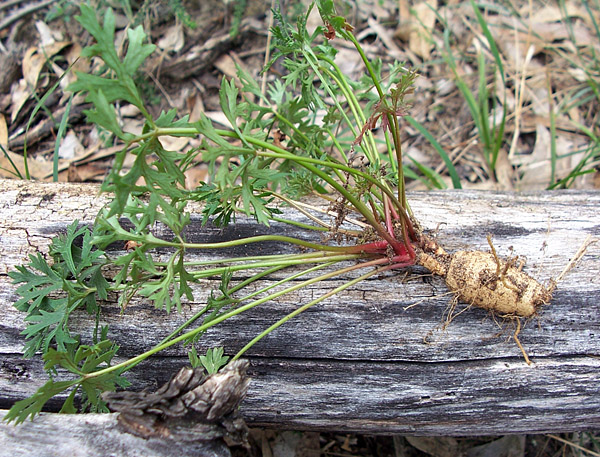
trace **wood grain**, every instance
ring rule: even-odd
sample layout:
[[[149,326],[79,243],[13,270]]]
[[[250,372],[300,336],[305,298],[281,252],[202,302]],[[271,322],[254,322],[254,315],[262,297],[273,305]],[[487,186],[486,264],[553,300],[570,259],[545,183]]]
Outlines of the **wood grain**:
[[[257,344],[248,353],[252,382],[242,410],[250,425],[313,430],[331,429],[377,433],[432,434],[457,435],[550,432],[593,429],[600,427],[600,359],[600,245],[592,243],[578,265],[560,282],[552,303],[526,325],[519,336],[534,364],[527,366],[512,339],[512,323],[497,322],[482,310],[468,308],[443,331],[439,328],[451,299],[442,280],[417,267],[375,276],[306,311]],[[600,238],[599,192],[570,191],[527,193],[447,191],[410,194],[409,202],[422,227],[435,231],[446,249],[488,249],[486,236],[491,233],[499,255],[518,254],[527,257],[526,271],[544,282],[557,276],[587,237]],[[95,186],[0,181],[0,244],[0,308],[3,315],[0,332],[0,407],[7,408],[16,400],[32,394],[47,379],[39,359],[22,360],[23,315],[11,307],[17,297],[6,273],[25,261],[29,253],[46,252],[51,238],[75,219],[90,224],[106,199]],[[195,301],[184,306],[181,314],[167,314],[141,301],[133,301],[123,313],[112,301],[103,306],[102,322],[110,324],[110,337],[120,344],[123,359],[149,349],[203,305],[210,289],[219,283],[208,280],[195,289]],[[292,310],[343,283],[349,276],[322,282],[263,305],[208,332],[201,343],[207,347],[223,345],[232,354],[261,331]],[[281,225],[264,227],[244,219],[226,230],[202,226],[196,215],[187,236],[190,241],[207,242],[263,233],[289,234],[319,242],[319,236]],[[127,375],[137,389],[159,386],[188,361],[184,349],[178,346],[140,365]],[[273,243],[236,248],[226,255],[297,252],[297,248]],[[88,338],[92,321],[84,315],[70,328]],[[195,252],[198,259],[216,258],[216,252]],[[156,236],[167,236],[163,228],[156,227]],[[285,217],[299,217],[285,208]],[[280,280],[281,273],[264,282]],[[48,406],[59,407],[57,400]]]
[[[230,457],[231,453],[223,441],[188,443],[181,443],[154,438],[144,439],[121,431],[117,424],[117,414],[101,414],[69,415],[44,413],[33,421],[29,421],[15,427],[0,421],[0,447],[3,453],[12,457],[51,457],[58,456],[81,457],[104,457],[108,456],[131,457],[166,457],[177,456]],[[0,411],[0,419],[5,416],[5,411]]]

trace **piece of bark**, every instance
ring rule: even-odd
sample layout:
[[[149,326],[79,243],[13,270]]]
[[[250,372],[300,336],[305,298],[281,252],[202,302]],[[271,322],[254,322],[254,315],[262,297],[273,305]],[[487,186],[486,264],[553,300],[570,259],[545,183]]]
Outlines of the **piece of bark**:
[[[183,367],[166,383],[154,393],[129,391],[107,392],[102,395],[111,410],[119,412],[119,422],[124,428],[128,432],[144,438],[157,437],[177,441],[210,441],[223,439],[232,444],[248,444],[247,438],[248,430],[238,409],[248,389],[249,379],[246,374],[248,360],[237,360],[229,364],[217,373],[206,376],[203,368]]]
[[[502,329],[484,310],[468,309],[457,317],[445,331],[438,330],[451,298],[441,278],[432,277],[423,269],[416,267],[375,276],[304,312],[258,343],[248,353],[252,383],[240,410],[250,425],[297,429],[452,435],[551,432],[594,429],[600,427],[600,394],[597,390],[600,355],[600,245],[592,244],[580,262],[559,284],[551,303],[526,324],[519,337],[535,365],[528,367],[511,338],[514,327]],[[448,191],[410,194],[408,200],[422,226],[434,230],[448,251],[463,249],[488,249],[486,236],[491,233],[499,256],[518,254],[527,257],[526,271],[542,281],[557,277],[588,235],[598,238],[600,231],[597,212],[600,202],[599,192],[570,191],[527,193]],[[100,206],[107,202],[107,196],[97,196],[98,186],[41,184],[0,180],[0,240],[4,252],[0,263],[0,306],[3,316],[0,333],[0,406],[7,408],[16,400],[32,394],[46,379],[40,359],[21,360],[23,316],[11,306],[17,298],[6,274],[35,251],[45,252],[52,236],[63,231],[75,219],[91,224]],[[109,337],[121,345],[120,358],[130,357],[149,349],[204,305],[210,288],[218,287],[218,281],[206,281],[194,289],[195,301],[184,306],[181,314],[168,314],[139,299],[122,311],[113,300],[103,306],[102,322],[110,324]],[[294,309],[342,284],[344,277],[322,282],[265,304],[212,329],[200,340],[203,348],[223,345],[231,355],[257,334]],[[269,229],[242,218],[225,230],[200,225],[201,216],[194,209],[187,239],[194,242],[208,242],[264,233],[288,234],[319,242],[319,236],[274,223]],[[139,365],[126,375],[136,388],[154,389],[187,363],[186,348],[174,347]],[[235,248],[226,255],[298,252],[295,247],[274,243]],[[69,327],[88,339],[94,320],[84,314]],[[223,253],[189,251],[196,260],[214,259]],[[281,272],[264,282],[264,286],[283,278]],[[284,207],[285,218],[300,217]],[[159,225],[154,235],[169,236]],[[56,399],[49,406],[60,407]]]

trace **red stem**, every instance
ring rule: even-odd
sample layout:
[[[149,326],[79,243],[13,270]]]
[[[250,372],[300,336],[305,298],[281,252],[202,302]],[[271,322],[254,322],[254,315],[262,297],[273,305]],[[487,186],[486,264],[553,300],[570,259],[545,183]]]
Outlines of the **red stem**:
[[[414,264],[416,257],[411,241],[411,238],[416,241],[415,233],[410,220],[405,212],[402,216],[405,220],[402,220],[398,213],[391,203],[391,201],[387,195],[384,195],[384,214],[387,233],[381,226],[375,227],[377,232],[385,239],[383,240],[348,247],[348,252],[353,253],[360,253],[382,255],[386,255],[391,245],[395,255],[390,258],[381,259],[382,262],[390,262],[391,264],[385,269],[398,268],[402,268]],[[401,219],[403,242],[398,240],[394,232],[394,222]]]

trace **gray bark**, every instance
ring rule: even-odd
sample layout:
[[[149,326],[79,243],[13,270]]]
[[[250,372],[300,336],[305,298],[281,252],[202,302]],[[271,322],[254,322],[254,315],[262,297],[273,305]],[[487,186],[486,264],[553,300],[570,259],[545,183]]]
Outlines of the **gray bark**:
[[[157,438],[144,439],[121,431],[117,424],[117,414],[98,414],[70,415],[43,413],[33,421],[28,421],[17,426],[0,422],[0,447],[3,453],[12,457],[53,457],[58,456],[81,457],[104,457],[109,456],[132,457],[168,457],[172,456],[193,457],[224,457],[232,456],[224,442],[218,441],[191,443],[187,442],[180,443]],[[0,411],[0,419],[4,417],[5,411]]]
[[[597,429],[600,425],[600,260],[600,243],[590,244],[584,257],[559,284],[551,303],[524,325],[519,337],[534,364],[528,367],[512,338],[514,322],[504,322],[479,309],[469,309],[457,316],[445,330],[440,329],[452,298],[442,279],[417,266],[370,278],[304,312],[255,345],[245,356],[250,359],[250,387],[241,411],[250,426],[315,430],[341,430],[380,433],[457,435],[552,432]],[[597,239],[600,233],[599,192],[572,191],[525,193],[447,191],[415,193],[408,196],[414,214],[424,228],[436,231],[439,240],[449,252],[461,249],[489,249],[485,236],[491,234],[499,255],[518,254],[527,258],[526,271],[543,282],[557,277],[589,234]],[[14,401],[30,395],[47,380],[40,359],[22,359],[24,316],[11,306],[18,299],[6,273],[27,260],[28,253],[47,252],[49,241],[75,219],[90,224],[107,197],[97,195],[97,186],[0,181],[0,244],[0,308],[3,315],[0,333],[0,407],[9,408]],[[181,313],[165,313],[140,300],[132,302],[123,312],[113,301],[103,307],[102,322],[110,324],[110,337],[121,345],[120,355],[123,360],[147,350],[200,309],[217,281],[206,281],[195,290],[195,301],[184,306]],[[232,355],[254,336],[297,307],[343,283],[351,275],[322,282],[261,306],[210,330],[200,341],[201,347],[223,346]],[[264,233],[283,233],[317,241],[319,236],[278,224],[268,228],[243,219],[225,230],[202,226],[197,214],[187,235],[190,241],[208,242]],[[158,387],[187,362],[185,348],[175,347],[139,365],[127,375],[135,389]],[[271,243],[237,248],[227,254],[299,252],[295,247]],[[70,330],[89,336],[93,320],[83,314]],[[40,426],[71,427],[50,414]],[[198,259],[217,258],[219,252],[195,252]],[[281,273],[264,281],[264,285],[281,278]],[[88,416],[69,419],[84,424]],[[285,209],[285,217],[300,217]],[[57,408],[60,404],[54,400],[48,407]],[[157,227],[156,236],[166,235]],[[100,422],[112,420],[98,415]]]

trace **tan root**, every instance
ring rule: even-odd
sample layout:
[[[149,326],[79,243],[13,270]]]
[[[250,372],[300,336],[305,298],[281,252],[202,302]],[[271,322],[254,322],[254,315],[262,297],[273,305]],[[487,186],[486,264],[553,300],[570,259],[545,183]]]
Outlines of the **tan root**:
[[[557,283],[576,263],[583,255],[591,241],[586,241],[556,280],[551,280],[549,285],[545,286],[521,270],[524,262],[516,256],[503,261],[497,254],[490,236],[487,237],[491,252],[475,251],[458,251],[450,255],[434,240],[422,234],[416,262],[435,274],[442,276],[451,292],[461,301],[490,311],[495,315],[516,320],[516,328],[513,338],[523,355],[527,363],[532,364],[518,337],[521,330],[521,318],[530,318],[538,312],[541,306],[549,303]]]

